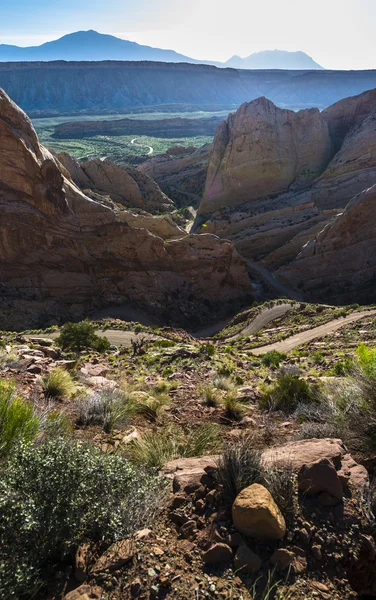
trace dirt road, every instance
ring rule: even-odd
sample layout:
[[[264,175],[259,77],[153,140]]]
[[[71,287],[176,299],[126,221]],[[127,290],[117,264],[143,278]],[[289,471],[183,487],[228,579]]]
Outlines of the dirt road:
[[[280,342],[252,349],[252,353],[256,355],[261,355],[273,350],[286,353],[307,342],[323,337],[340,329],[346,325],[355,322],[368,316],[372,316],[376,315],[376,310],[371,310],[369,311],[356,312],[345,317],[331,321],[325,324],[303,332],[292,336]]]

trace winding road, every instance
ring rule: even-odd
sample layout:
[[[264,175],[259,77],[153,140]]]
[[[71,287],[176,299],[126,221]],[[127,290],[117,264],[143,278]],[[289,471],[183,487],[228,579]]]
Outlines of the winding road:
[[[150,146],[145,144],[141,144],[136,142],[137,139],[141,139],[136,137],[137,138],[132,139],[130,143],[135,146],[142,148],[147,148],[148,150],[148,151],[146,155],[152,155],[154,152],[154,148]]]
[[[364,318],[376,315],[376,309],[355,312],[345,317],[333,320],[325,324],[291,336],[285,340],[264,346],[254,348],[250,351],[256,356],[264,354],[273,350],[286,353],[305,343],[321,338],[340,329],[348,324],[356,322]],[[246,335],[252,335],[261,329],[270,322],[284,315],[292,308],[291,305],[286,303],[265,309],[260,313],[247,325],[237,334],[219,341],[223,342],[230,341]],[[142,333],[137,334],[133,331],[128,331],[112,329],[98,330],[97,334],[102,337],[107,337],[112,344],[119,346],[119,345],[130,346],[132,340],[142,336],[146,341],[152,341],[156,339],[161,339],[160,336]],[[211,327],[196,334],[197,339],[202,339],[206,336],[212,335],[224,327],[223,323],[219,323],[215,326],[217,330],[213,332]],[[26,335],[27,338],[47,338],[55,339],[59,334],[58,330],[56,332],[34,335]]]

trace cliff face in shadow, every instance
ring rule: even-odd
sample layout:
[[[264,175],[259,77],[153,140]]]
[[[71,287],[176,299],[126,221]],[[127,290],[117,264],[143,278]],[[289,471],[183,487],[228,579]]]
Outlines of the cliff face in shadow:
[[[277,105],[298,108],[317,106],[321,109],[341,99],[376,87],[376,71],[326,71],[250,70],[223,69],[212,66],[180,63],[136,62],[105,61],[101,62],[68,62],[59,61],[47,63],[0,63],[0,86],[25,110],[34,116],[46,114],[101,113],[148,106],[177,105],[175,109],[189,104],[214,109],[224,105],[234,107],[265,95]]]
[[[92,200],[76,187],[67,170],[40,144],[29,119],[1,89],[0,97],[0,329],[22,329],[82,317],[92,309],[129,302],[170,322],[192,323],[229,308],[249,295],[251,289],[244,262],[230,242],[208,235],[189,235],[184,232],[180,238],[166,241],[146,229],[144,217],[122,220],[122,211],[115,211],[98,201]]]

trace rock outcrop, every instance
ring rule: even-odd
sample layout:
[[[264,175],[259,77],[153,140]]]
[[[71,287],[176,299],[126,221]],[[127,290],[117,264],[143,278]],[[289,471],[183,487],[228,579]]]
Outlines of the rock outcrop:
[[[307,299],[338,302],[357,301],[374,301],[375,296],[369,293],[372,289],[372,280],[376,273],[372,258],[373,234],[365,222],[372,219],[372,202],[356,197],[376,183],[376,89],[356,97],[345,99],[321,112],[306,110],[295,113],[279,109],[263,98],[244,105],[222,125],[218,128],[210,157],[205,191],[193,231],[205,231],[233,241],[240,253],[252,261],[260,262],[262,267],[277,273],[277,278],[287,287],[306,293]],[[309,261],[311,266],[307,274],[303,271]],[[330,253],[323,257],[330,247]]]
[[[292,263],[279,269],[276,274],[278,279],[303,292],[306,298],[316,301],[335,302],[373,302],[375,298],[376,254],[376,238],[374,225],[376,213],[376,185],[357,196],[351,201],[344,212],[337,217],[333,223],[325,228],[311,241],[304,247]]]
[[[161,190],[154,180],[147,175],[131,167],[123,167],[107,160],[91,160],[79,163],[75,158],[66,153],[58,154],[58,159],[71,175],[74,182],[84,191],[91,190],[96,193],[108,195],[112,201],[128,208],[141,209],[151,213],[157,213],[172,210],[173,206],[172,202]]]
[[[247,201],[255,200],[286,191],[292,185],[303,188],[311,184],[316,177],[321,174],[331,158],[331,145],[327,123],[317,108],[295,112],[278,108],[269,100],[263,97],[244,104],[221,125],[217,128],[210,157],[204,196],[199,208],[201,214],[212,213],[226,206],[235,206]]]
[[[57,159],[39,144],[36,134],[27,116],[1,90],[0,95],[0,203],[2,216],[0,226],[0,328],[17,330],[82,317],[94,308],[129,302],[170,321],[180,321],[203,318],[219,308],[224,309],[245,298],[251,290],[244,263],[231,244],[210,235],[187,235],[179,239],[165,242],[145,229],[122,222],[116,212],[89,198],[77,188]]]

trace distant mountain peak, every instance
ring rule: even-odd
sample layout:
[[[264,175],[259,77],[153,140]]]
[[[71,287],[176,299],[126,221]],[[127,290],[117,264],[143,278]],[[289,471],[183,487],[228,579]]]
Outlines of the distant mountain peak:
[[[249,69],[273,69],[296,70],[323,70],[323,67],[316,62],[308,55],[302,51],[290,51],[274,49],[275,50],[265,50],[254,53],[247,57],[243,58],[235,55],[226,62],[225,66],[236,68]]]

